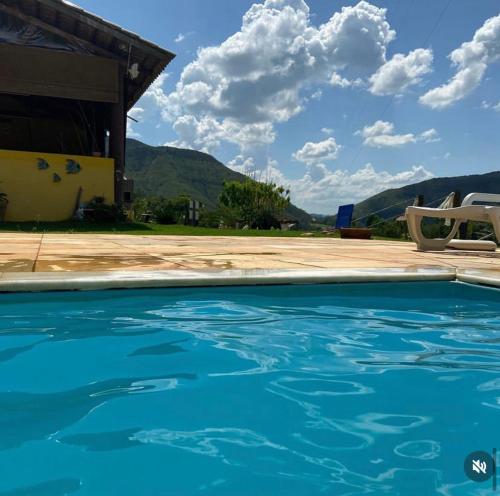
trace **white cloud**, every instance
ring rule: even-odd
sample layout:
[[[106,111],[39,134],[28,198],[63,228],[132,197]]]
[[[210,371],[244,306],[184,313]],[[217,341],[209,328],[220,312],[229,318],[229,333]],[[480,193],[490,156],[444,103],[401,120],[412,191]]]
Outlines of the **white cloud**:
[[[377,148],[392,147],[401,147],[410,143],[422,142],[429,143],[440,141],[438,133],[434,128],[429,129],[421,133],[416,135],[412,133],[402,134],[394,134],[394,124],[390,122],[378,120],[373,124],[369,126],[365,126],[362,130],[357,131],[355,134],[362,136],[364,145]]]
[[[329,81],[332,86],[338,86],[342,88],[348,87],[352,85],[352,82],[345,78],[343,78],[338,74],[334,71],[330,78],[330,81]]]
[[[190,32],[180,33],[175,37],[174,42],[177,43],[181,43],[189,37],[193,35],[196,32],[192,31],[188,31]]]
[[[329,135],[333,134],[334,130],[333,128],[324,127],[320,129],[323,134]]]
[[[246,157],[242,155],[237,155],[236,157],[227,163],[227,166],[233,170],[239,172],[243,174],[250,175],[256,170],[255,163],[253,157]]]
[[[487,110],[487,109],[491,109],[497,112],[500,112],[500,101],[497,103],[488,102],[484,100],[483,100],[481,104],[481,108]]]
[[[180,139],[167,143],[171,146],[175,146],[183,148],[192,148],[209,153],[213,153],[220,145],[222,141],[238,144],[242,149],[247,150],[260,146],[274,142],[275,138],[275,133],[271,124],[267,123],[261,123],[249,124],[243,127],[239,126],[235,121],[229,120],[225,120],[221,122],[214,118],[205,116],[199,119],[191,115],[182,115],[177,118],[172,127]]]
[[[432,176],[423,166],[416,166],[396,174],[376,170],[369,164],[353,173],[342,170],[330,171],[325,162],[337,158],[340,148],[332,136],[317,143],[307,143],[293,155],[305,164],[306,172],[302,178],[291,180],[283,175],[276,162],[268,157],[268,146],[276,140],[276,125],[287,121],[303,111],[309,100],[320,97],[321,85],[368,89],[371,76],[387,63],[387,46],[396,37],[386,18],[386,11],[363,0],[355,5],[343,7],[322,25],[314,25],[305,0],[264,0],[251,6],[243,16],[241,28],[219,45],[199,49],[195,59],[185,67],[173,91],[166,91],[163,77],[151,85],[145,96],[159,108],[163,119],[170,122],[178,137],[171,145],[195,148],[213,153],[223,144],[237,145],[239,153],[228,165],[233,169],[261,179],[271,179],[292,189],[294,202],[311,211],[334,212],[338,204],[359,200],[384,189],[422,180]],[[420,72],[411,72],[412,57],[403,56],[404,77],[399,77],[401,88],[384,73],[390,81],[393,92],[402,92],[424,74],[422,62],[414,61]],[[387,135],[392,142],[406,135],[395,135],[392,129]],[[323,128],[323,134],[332,135],[332,129]],[[411,139],[415,142],[419,137],[412,134]]]
[[[416,165],[395,174],[385,171],[378,171],[369,163],[356,171],[352,172],[340,169],[330,170],[324,163],[308,164],[305,173],[300,179],[289,179],[280,170],[276,161],[268,160],[263,167],[258,167],[253,159],[239,155],[228,164],[232,169],[262,181],[272,181],[290,189],[293,203],[309,212],[329,214],[335,213],[339,205],[349,203],[356,203],[387,189],[400,187],[432,178],[434,174],[421,165]]]
[[[310,99],[318,101],[321,100],[323,94],[321,89],[317,89],[310,97]]]
[[[421,82],[422,76],[430,72],[433,58],[432,50],[428,49],[418,49],[411,51],[408,55],[400,54],[396,54],[387,62],[378,69],[370,78],[370,92],[377,95],[398,95],[402,93],[409,87]]]
[[[482,81],[488,65],[500,61],[500,15],[487,19],[482,27],[476,31],[471,41],[462,43],[460,47],[452,51],[449,57],[457,70],[456,74],[446,83],[429,91],[420,98],[421,103],[435,109],[444,108],[462,99],[472,92]]]
[[[409,143],[415,142],[415,137],[412,133],[406,134],[394,134],[394,124],[389,122],[379,120],[370,126],[365,126],[361,131],[357,131],[364,139],[363,144],[367,146],[378,148],[389,147],[399,147]]]
[[[352,173],[342,169],[330,170],[323,164],[308,166],[306,174],[302,178],[295,180],[288,180],[282,176],[276,166],[272,169],[274,173],[273,179],[280,184],[291,189],[292,200],[295,204],[309,212],[334,214],[339,205],[349,203],[356,203],[387,189],[400,187],[405,185],[422,181],[435,176],[422,165],[413,166],[409,169],[393,174],[386,171],[377,171],[370,163]]]
[[[427,143],[439,142],[441,139],[439,136],[437,131],[433,128],[431,128],[419,134],[416,138],[417,141],[421,141]]]
[[[273,128],[276,123],[285,122],[302,111],[306,102],[302,93],[310,86],[319,84],[360,85],[386,61],[387,46],[396,36],[386,19],[386,11],[363,0],[356,5],[344,7],[323,24],[318,26],[313,25],[307,4],[302,0],[267,0],[262,3],[253,4],[243,16],[241,29],[219,45],[200,49],[195,60],[185,67],[174,91],[167,93],[162,89],[161,80],[146,93],[146,97],[152,97],[161,110],[163,118],[174,122],[174,127],[185,133],[178,138],[181,142],[206,149],[226,141],[237,144],[244,153],[249,151],[245,148],[249,142],[256,144],[259,134],[263,139],[261,145],[268,144],[271,137],[275,136]],[[206,132],[207,126],[215,130],[216,138]],[[236,136],[226,130],[239,128]],[[186,133],[186,122],[190,122],[189,129]],[[262,126],[260,134],[255,126]]]
[[[326,140],[314,143],[310,142],[305,143],[303,147],[292,155],[294,159],[309,165],[327,161],[332,161],[336,159],[341,148],[333,137],[326,139]]]
[[[134,128],[135,122],[131,119],[127,118],[126,123],[126,133],[127,137],[131,138],[135,138],[137,139],[141,137],[141,134],[137,132]],[[134,107],[128,111],[128,116],[132,117],[133,119],[140,120],[144,113],[144,109],[140,107]]]

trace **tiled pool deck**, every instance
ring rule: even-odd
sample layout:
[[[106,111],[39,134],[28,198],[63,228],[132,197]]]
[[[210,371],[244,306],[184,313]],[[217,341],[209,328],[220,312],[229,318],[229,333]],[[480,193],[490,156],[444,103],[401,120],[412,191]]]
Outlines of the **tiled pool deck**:
[[[422,278],[417,274],[425,274],[431,278],[455,278],[456,273],[468,274],[473,279],[480,276],[487,281],[500,281],[500,252],[447,251],[441,252],[418,252],[414,243],[406,242],[367,240],[343,240],[335,238],[245,237],[145,236],[114,234],[50,234],[0,233],[0,290],[8,290],[16,280],[24,289],[38,281],[40,289],[44,288],[42,281],[52,281],[52,289],[88,287],[84,283],[69,285],[67,281],[92,281],[98,278],[115,281],[113,288],[127,280],[136,281],[134,286],[140,285],[139,280],[157,281],[154,285],[163,285],[166,280],[176,279],[184,284],[202,284],[213,276],[220,281],[228,277],[235,279],[232,283],[253,277],[264,283],[271,281],[278,282],[280,275],[285,274],[284,278],[303,280],[318,277],[325,281],[356,277],[373,279],[386,278]]]

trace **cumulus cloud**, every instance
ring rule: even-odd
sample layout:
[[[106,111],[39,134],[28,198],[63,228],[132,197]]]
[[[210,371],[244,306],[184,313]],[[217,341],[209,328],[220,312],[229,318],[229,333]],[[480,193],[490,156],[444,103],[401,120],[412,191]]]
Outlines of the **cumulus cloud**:
[[[354,172],[341,169],[331,170],[323,163],[316,163],[307,165],[305,174],[300,178],[294,179],[287,178],[279,168],[277,162],[269,159],[262,167],[258,167],[254,159],[239,155],[228,164],[232,169],[250,176],[262,181],[272,181],[290,189],[293,203],[309,212],[329,214],[335,213],[339,205],[353,202],[356,203],[387,189],[400,187],[432,178],[434,174],[421,165],[416,165],[395,174],[385,171],[377,171],[370,162]]]
[[[417,84],[421,82],[422,76],[430,72],[433,59],[432,49],[416,49],[405,56],[404,54],[396,54],[387,62],[378,69],[370,78],[370,92],[377,95],[398,95],[402,93],[409,87]]]
[[[306,142],[303,147],[292,155],[294,159],[309,165],[316,164],[320,162],[331,161],[336,159],[341,148],[333,137],[327,139],[319,142]]]
[[[402,134],[394,134],[394,123],[379,120],[371,125],[365,127],[354,134],[362,136],[364,145],[377,148],[394,147],[401,147],[409,143],[424,142],[428,143],[440,141],[438,133],[434,128],[429,129],[421,133],[416,135],[412,133]]]
[[[475,33],[472,40],[464,43],[458,48],[452,51],[449,57],[453,64],[457,69],[456,74],[446,83],[429,91],[420,97],[420,102],[432,108],[437,109],[445,108],[462,99],[472,92],[481,83],[488,65],[500,61],[500,15],[488,19]]]
[[[420,141],[428,143],[438,142],[442,139],[439,136],[437,131],[433,128],[431,128],[419,134],[416,138],[417,141]]]
[[[331,171],[324,163],[337,158],[341,147],[331,135],[323,141],[307,143],[293,155],[306,166],[303,178],[291,180],[284,176],[277,163],[268,156],[268,147],[275,141],[277,124],[286,122],[299,114],[312,99],[320,98],[322,85],[346,88],[386,88],[375,91],[399,94],[418,82],[430,67],[432,56],[425,50],[416,50],[407,55],[398,55],[387,61],[387,48],[396,35],[386,19],[386,9],[377,7],[364,0],[335,12],[324,24],[315,25],[305,0],[263,0],[252,5],[244,15],[240,29],[220,44],[199,49],[195,59],[183,69],[179,80],[172,91],[165,90],[164,77],[158,78],[146,92],[145,99],[159,108],[163,119],[171,123],[178,138],[169,145],[193,148],[212,153],[225,144],[235,145],[239,150],[237,156],[227,164],[235,170],[263,179],[270,179],[292,188],[295,202],[309,210],[333,212],[339,203],[357,200],[384,189],[431,177],[421,165],[397,174],[375,171],[370,164],[353,173],[341,170]],[[392,131],[377,135],[393,143],[406,138]],[[323,128],[323,134],[332,135],[332,129]],[[419,135],[410,134],[411,140],[416,141]]]
[[[152,97],[161,110],[163,118],[174,123],[174,128],[185,132],[179,138],[180,142],[207,149],[226,141],[237,144],[243,152],[247,153],[246,145],[260,137],[264,146],[275,136],[274,124],[287,121],[302,111],[308,99],[302,94],[313,85],[328,84],[346,87],[365,85],[371,75],[387,63],[386,54],[388,44],[396,37],[386,18],[386,9],[377,7],[364,0],[353,6],[344,7],[323,24],[316,26],[312,23],[308,7],[304,0],[266,0],[262,3],[253,4],[243,16],[240,30],[218,45],[199,49],[196,59],[185,67],[174,90],[168,94],[162,88],[161,79],[146,93],[146,97]],[[400,91],[410,84],[408,78],[418,79],[424,72],[421,52],[415,51],[410,54],[405,67],[408,76],[398,78],[404,88],[397,90],[396,76],[391,83],[392,91]],[[214,129],[216,137],[206,132],[207,128]],[[311,98],[320,98],[320,93],[316,92]],[[239,131],[236,136],[231,133],[236,127]],[[410,71],[411,64],[419,68]]]
[[[220,121],[212,117],[206,116],[198,119],[192,115],[181,115],[173,122],[173,128],[180,139],[168,143],[168,145],[184,148],[192,148],[209,153],[213,153],[220,145],[223,141],[237,144],[244,150],[249,150],[255,147],[273,143],[275,139],[275,133],[271,124],[266,122],[260,123],[249,124],[243,127],[239,126],[237,122],[230,120]]]
[[[300,207],[310,212],[321,213],[335,213],[338,205],[360,201],[368,197],[390,188],[397,188],[405,185],[422,181],[435,176],[422,165],[416,165],[407,170],[392,174],[386,171],[377,171],[371,164],[367,164],[358,170],[351,173],[346,170],[339,169],[331,171],[323,164],[308,166],[306,174],[300,179],[290,181],[283,177],[274,177],[277,181],[291,189],[292,193],[292,201]]]
[[[342,77],[338,74],[335,72],[331,75],[329,83],[333,86],[338,86],[342,88],[348,87],[352,85],[353,83],[354,82],[348,80],[348,79]]]

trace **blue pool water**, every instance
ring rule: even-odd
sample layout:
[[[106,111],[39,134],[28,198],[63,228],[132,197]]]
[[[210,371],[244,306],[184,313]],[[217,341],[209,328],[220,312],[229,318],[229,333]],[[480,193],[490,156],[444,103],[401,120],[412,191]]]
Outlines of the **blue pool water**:
[[[385,494],[390,495],[489,494],[492,481],[479,484],[467,480],[463,472],[463,460],[470,451],[500,448],[500,292],[456,283],[401,283],[383,284],[209,288],[0,295],[0,495],[310,495]]]

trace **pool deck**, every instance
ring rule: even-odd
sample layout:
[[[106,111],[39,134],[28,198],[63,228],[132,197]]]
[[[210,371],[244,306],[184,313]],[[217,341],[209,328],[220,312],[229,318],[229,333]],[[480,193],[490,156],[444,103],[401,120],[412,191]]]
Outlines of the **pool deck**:
[[[335,238],[282,237],[145,236],[118,234],[62,234],[0,233],[0,290],[8,290],[13,281],[63,281],[102,278],[117,281],[146,279],[161,281],[175,279],[190,280],[197,275],[200,284],[212,276],[221,279],[228,275],[237,281],[252,276],[275,280],[280,273],[302,281],[307,274],[331,279],[349,274],[371,274],[378,279],[386,273],[386,279],[396,274],[431,274],[433,278],[451,277],[458,273],[500,283],[500,251],[484,252],[447,250],[443,252],[418,252],[414,243],[408,242],[369,240],[347,240]]]

